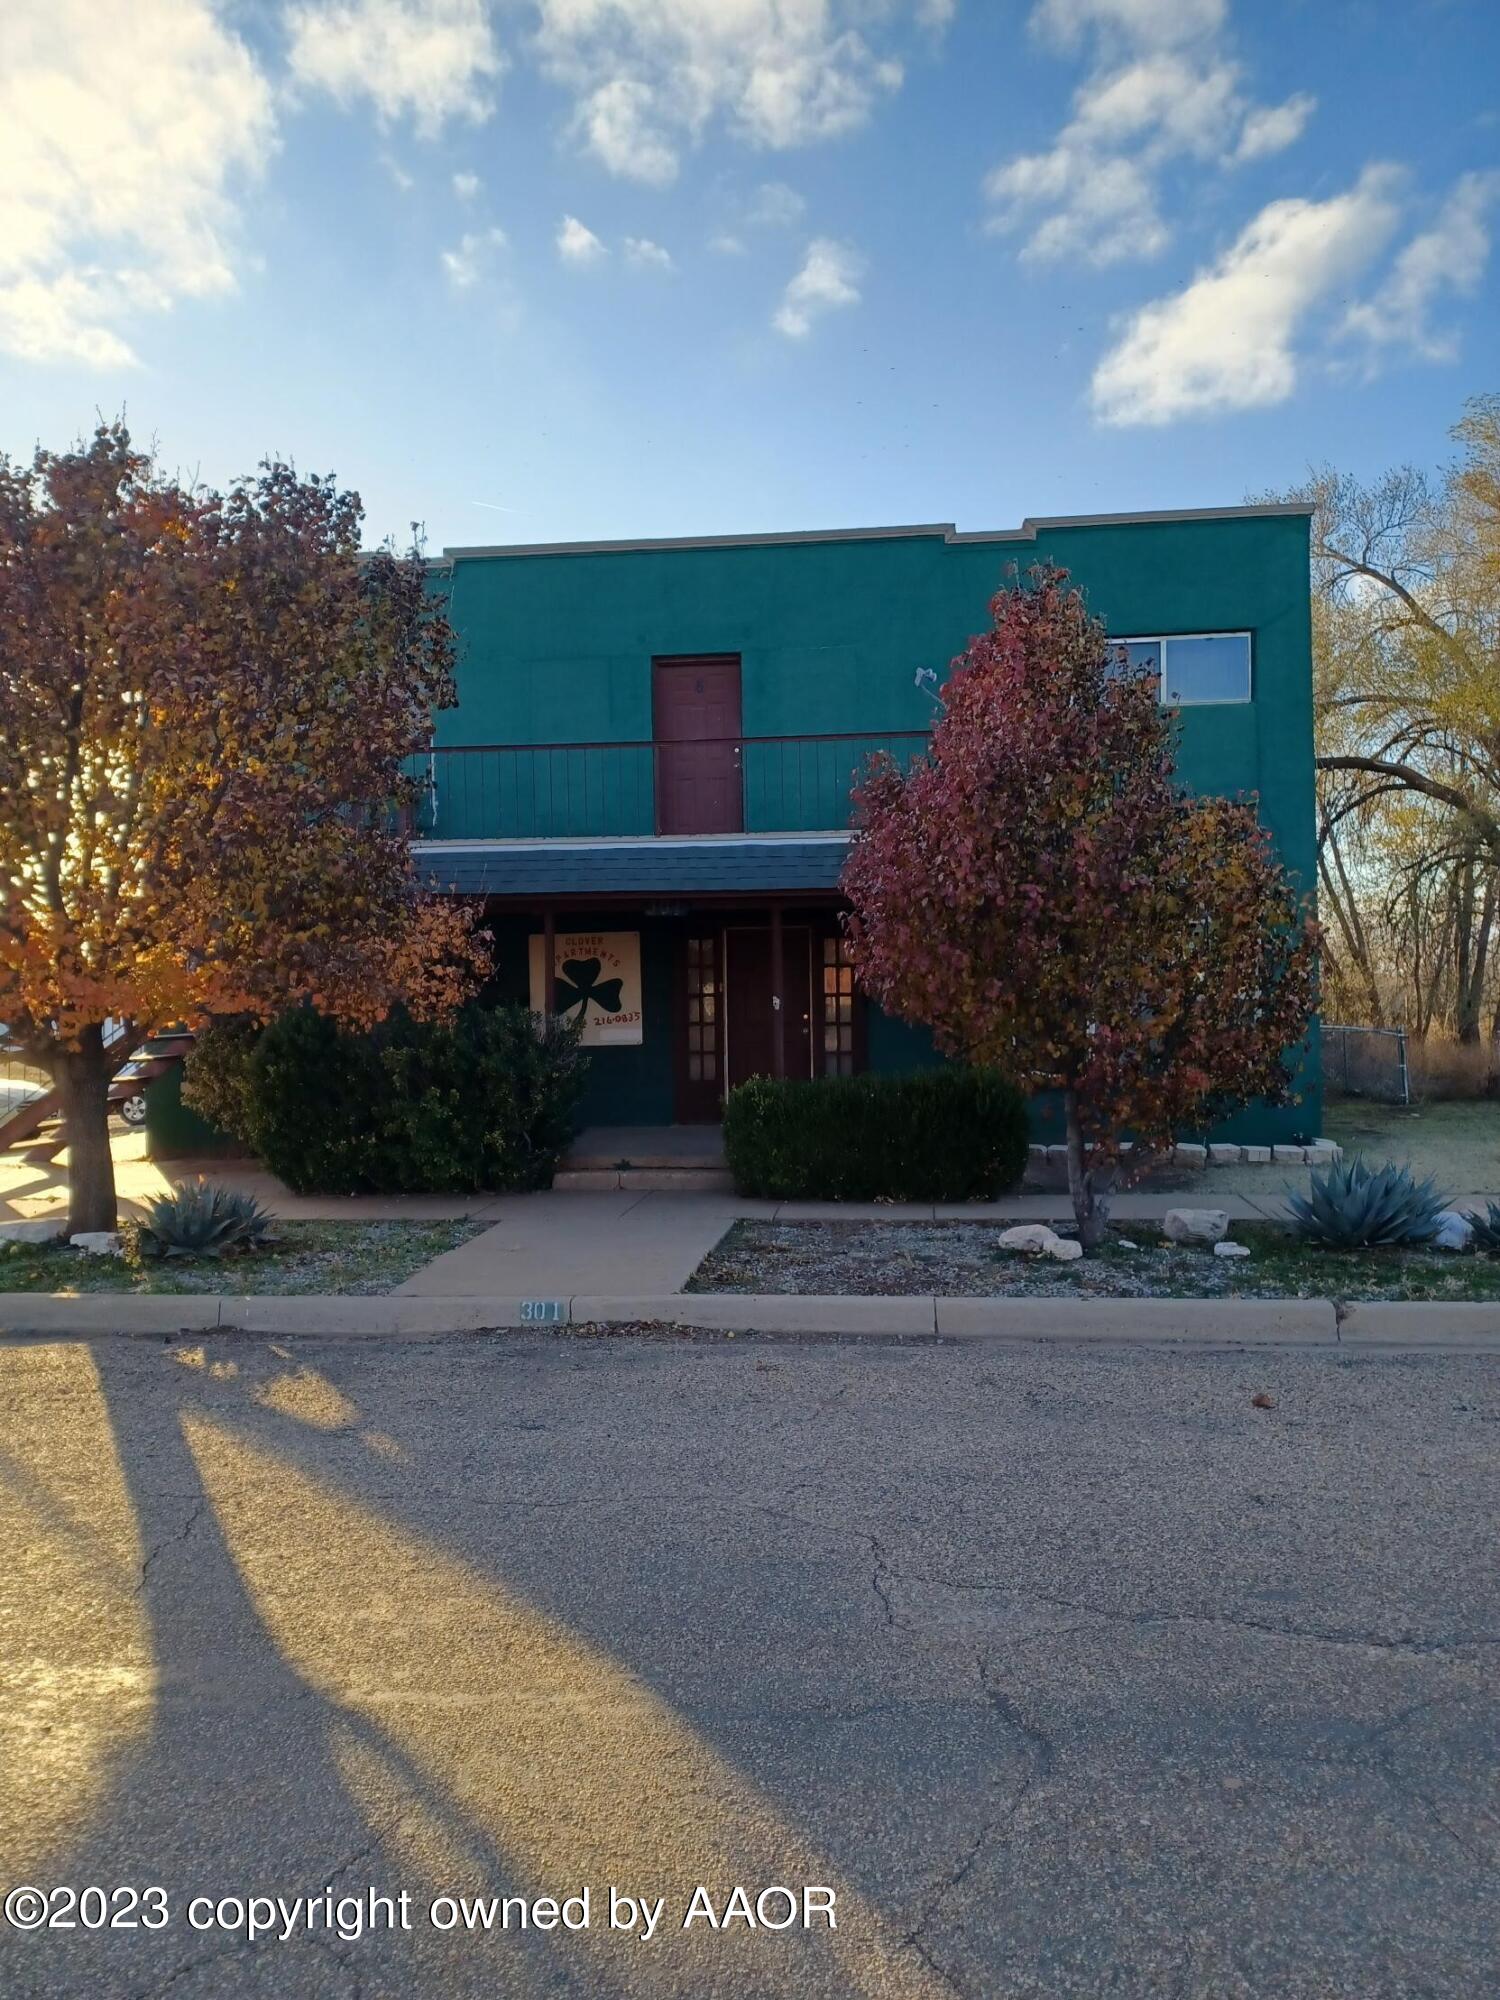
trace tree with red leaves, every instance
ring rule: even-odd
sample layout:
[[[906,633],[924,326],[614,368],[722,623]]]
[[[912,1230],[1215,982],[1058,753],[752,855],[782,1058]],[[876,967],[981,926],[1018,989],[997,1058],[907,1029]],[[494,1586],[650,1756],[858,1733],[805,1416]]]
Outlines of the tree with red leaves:
[[[402,762],[427,744],[432,709],[453,704],[453,632],[428,594],[420,556],[361,555],[359,497],[275,463],[221,495],[166,479],[119,424],[103,424],[88,443],[20,465],[0,459],[0,1021],[54,1076],[69,1144],[70,1229],[110,1231],[117,1220],[106,1098],[118,1054],[148,1030],[217,1013],[271,1014],[302,1003],[364,1026],[400,1002],[429,1015],[457,1006],[487,961],[469,910],[422,893],[396,807],[415,793]]]
[[[1172,719],[1159,707],[1156,675],[1125,666],[1061,569],[1042,567],[992,600],[993,625],[953,665],[929,756],[905,772],[878,761],[859,792],[859,830],[843,874],[850,951],[864,989],[888,1012],[931,1029],[944,1054],[1004,1070],[1029,1089],[1060,1092],[1065,1116],[1070,1194],[1085,1249],[1102,1242],[1112,1193],[1136,1180],[1186,1132],[1200,1132],[1251,1101],[1287,1102],[1293,1078],[1287,1052],[1303,1038],[1315,1004],[1317,933],[1249,803],[1186,796],[1175,782]]]

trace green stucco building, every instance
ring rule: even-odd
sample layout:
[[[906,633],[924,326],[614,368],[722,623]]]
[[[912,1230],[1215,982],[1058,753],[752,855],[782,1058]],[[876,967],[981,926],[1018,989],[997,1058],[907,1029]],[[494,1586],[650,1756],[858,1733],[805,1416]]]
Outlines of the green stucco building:
[[[935,712],[932,694],[1012,573],[1045,559],[1065,566],[1114,637],[1161,670],[1164,699],[1181,711],[1180,775],[1195,791],[1254,796],[1285,861],[1305,889],[1314,886],[1315,845],[1308,520],[1300,506],[1028,521],[1016,530],[970,534],[933,526],[659,542],[449,549],[433,571],[459,639],[459,706],[438,718],[419,835],[420,864],[435,887],[486,899],[501,989],[540,1007],[549,946],[556,1008],[581,1008],[595,1054],[585,1115],[590,1124],[684,1124],[717,1119],[726,1088],[758,1070],[803,1075],[911,1067],[935,1059],[924,1035],[884,1016],[855,990],[840,947],[838,879],[847,847],[850,787],[871,751],[920,756]],[[1276,1142],[1317,1133],[1320,1107],[1315,1040],[1297,1105],[1242,1116],[1228,1137]]]

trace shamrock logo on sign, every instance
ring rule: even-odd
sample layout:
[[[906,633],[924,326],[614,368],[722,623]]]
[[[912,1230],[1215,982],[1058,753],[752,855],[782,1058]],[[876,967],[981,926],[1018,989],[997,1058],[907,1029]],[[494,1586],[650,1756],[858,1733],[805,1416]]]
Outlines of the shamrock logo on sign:
[[[588,1005],[592,1001],[605,1014],[615,1014],[621,1011],[623,982],[619,977],[600,981],[601,961],[595,957],[584,960],[570,959],[564,961],[555,986],[555,1012],[563,1016],[576,1009],[576,1018],[580,1024],[585,1020]]]

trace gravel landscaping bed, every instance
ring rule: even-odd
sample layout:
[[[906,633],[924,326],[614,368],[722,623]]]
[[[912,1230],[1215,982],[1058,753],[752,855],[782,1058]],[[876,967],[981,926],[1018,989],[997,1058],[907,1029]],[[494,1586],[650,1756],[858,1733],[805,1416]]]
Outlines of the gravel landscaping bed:
[[[214,1259],[148,1259],[136,1264],[119,1257],[93,1255],[66,1245],[0,1245],[0,1292],[287,1295],[336,1293],[371,1296],[387,1293],[439,1255],[479,1232],[486,1224],[461,1218],[431,1221],[342,1222],[278,1222],[276,1244],[266,1250]]]
[[[688,1291],[758,1294],[1001,1297],[1226,1297],[1500,1301],[1500,1257],[1407,1248],[1338,1252],[1308,1248],[1274,1224],[1236,1225],[1234,1237],[1252,1251],[1246,1260],[1219,1259],[1208,1249],[1163,1243],[1156,1225],[1140,1223],[1113,1233],[1099,1254],[1063,1264],[999,1249],[1003,1223],[786,1222],[741,1221],[735,1225],[694,1272]]]

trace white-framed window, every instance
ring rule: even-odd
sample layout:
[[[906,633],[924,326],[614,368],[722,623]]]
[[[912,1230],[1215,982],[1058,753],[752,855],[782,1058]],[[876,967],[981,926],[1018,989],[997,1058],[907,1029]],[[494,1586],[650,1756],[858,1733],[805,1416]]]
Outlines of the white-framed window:
[[[1120,664],[1136,668],[1151,667],[1157,672],[1161,703],[1169,707],[1246,703],[1252,699],[1252,646],[1249,632],[1225,632],[1128,636],[1110,639]]]

